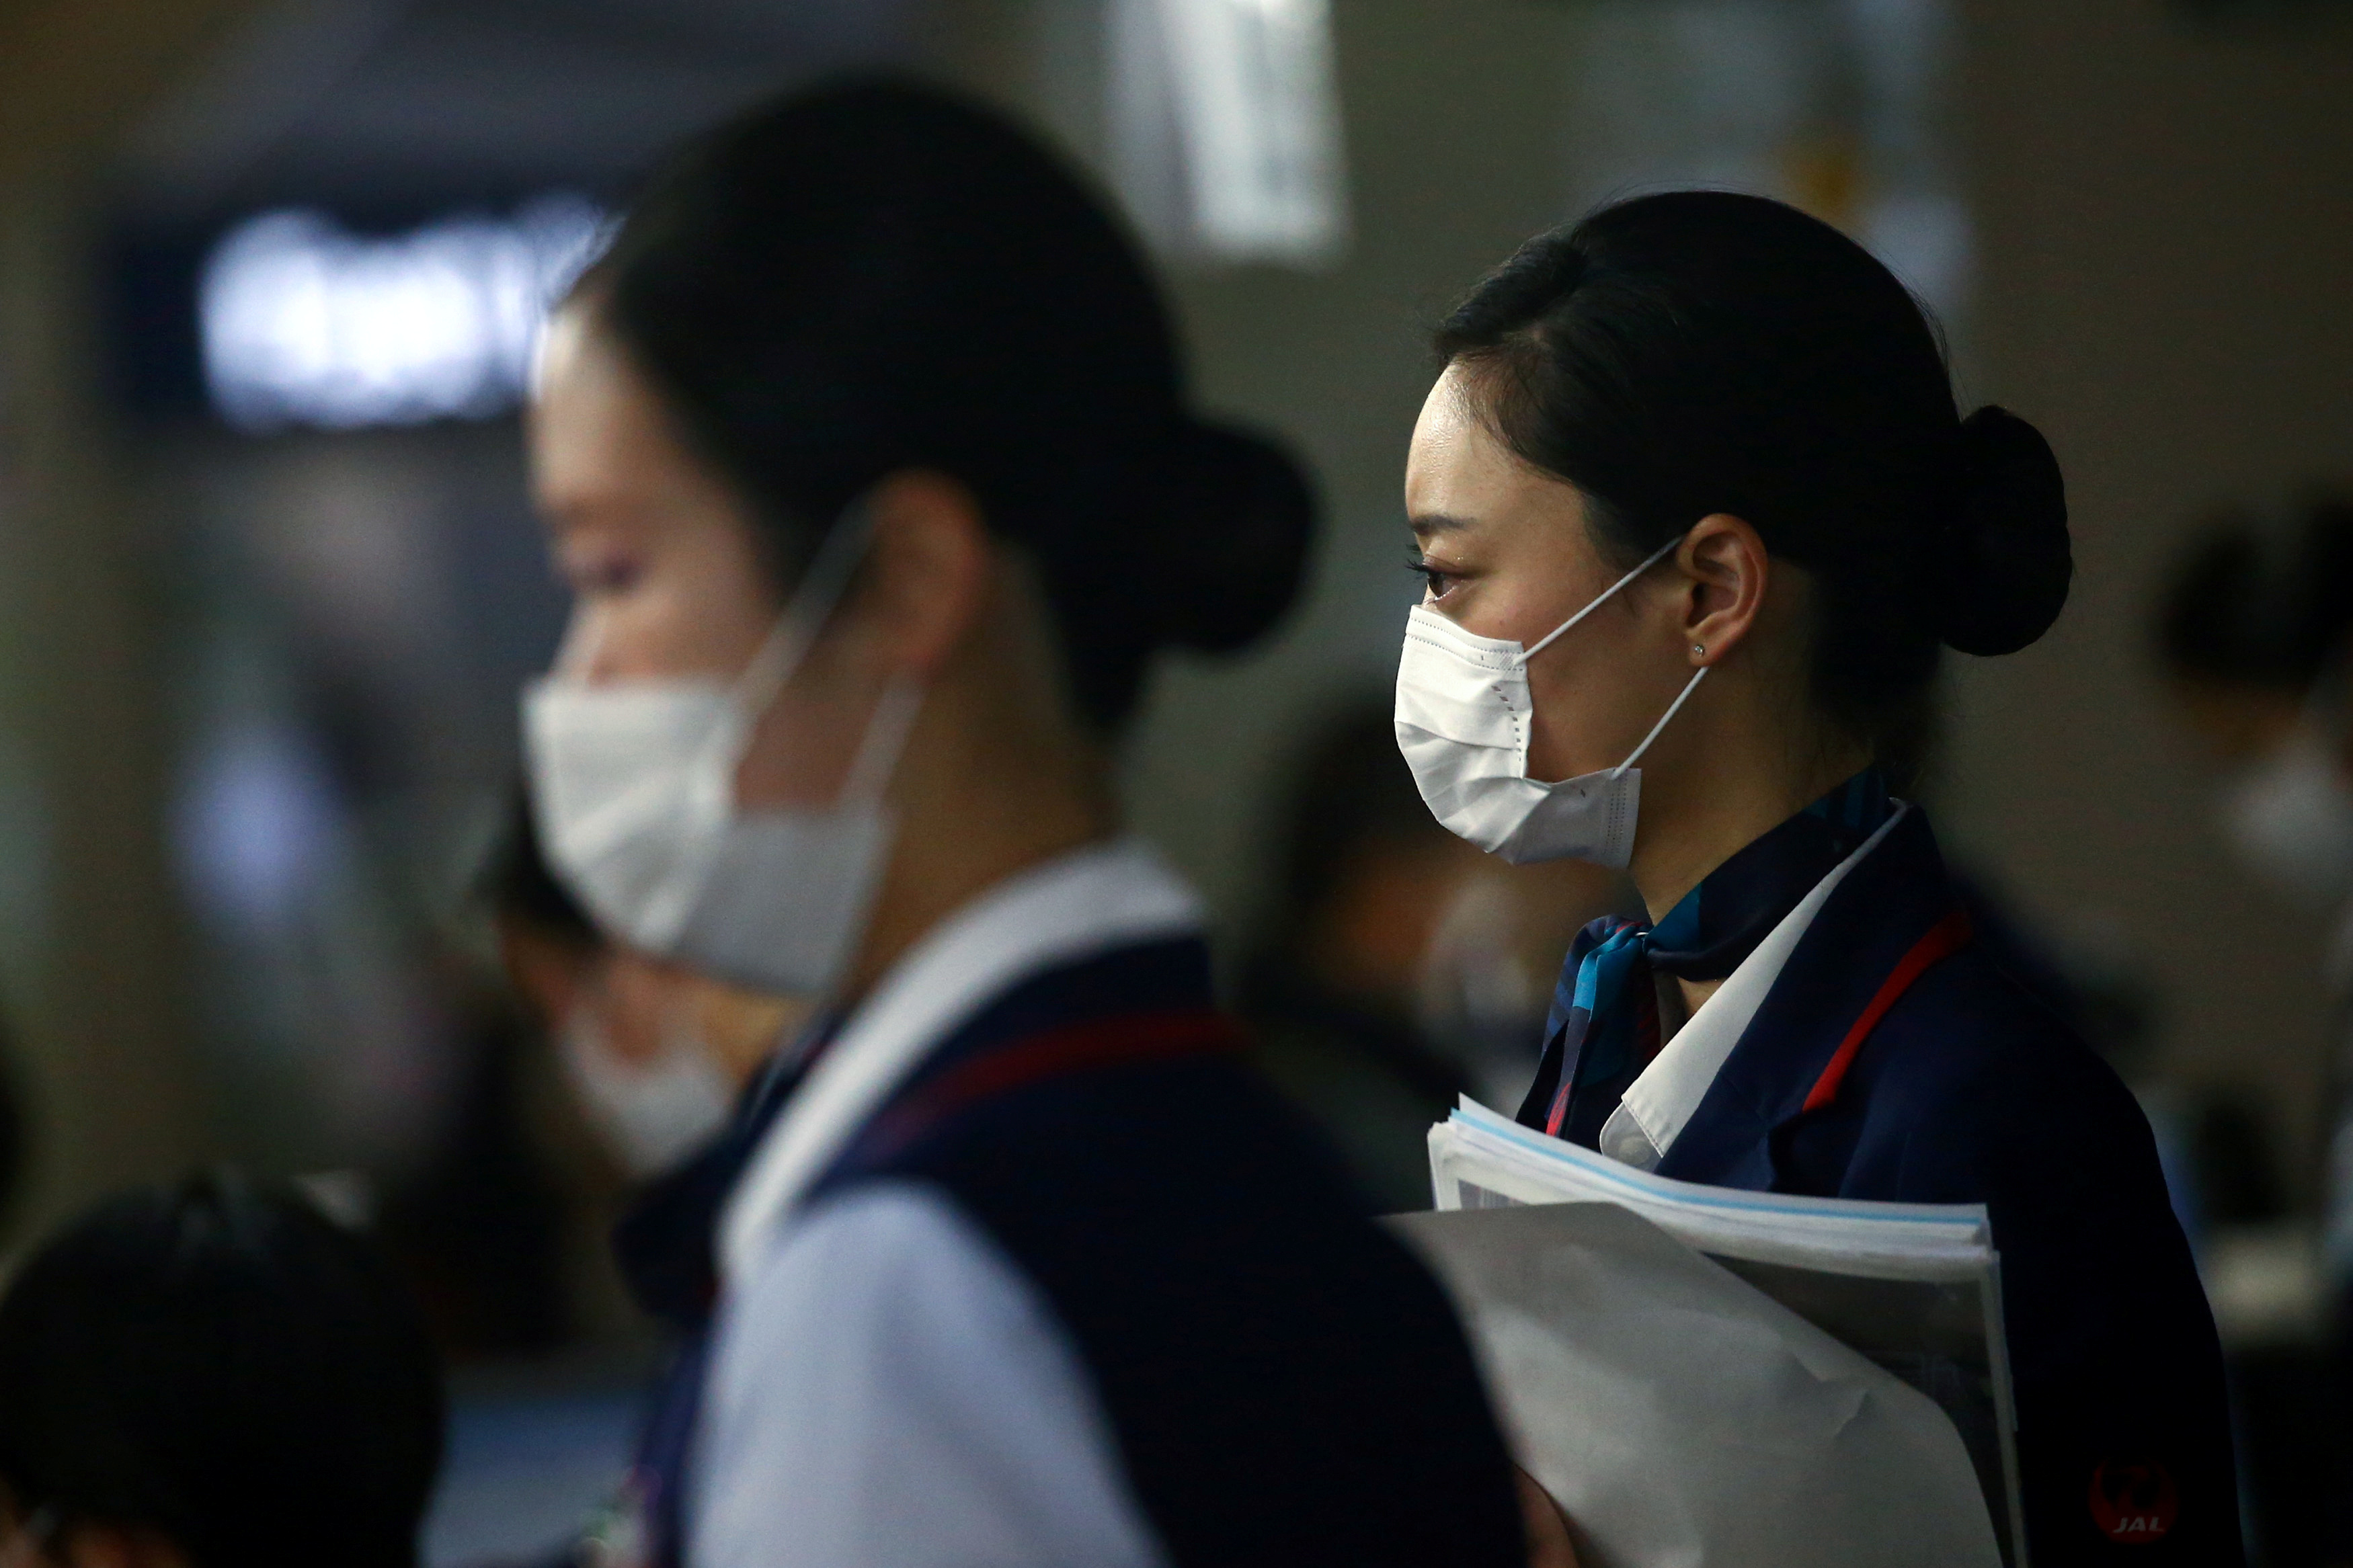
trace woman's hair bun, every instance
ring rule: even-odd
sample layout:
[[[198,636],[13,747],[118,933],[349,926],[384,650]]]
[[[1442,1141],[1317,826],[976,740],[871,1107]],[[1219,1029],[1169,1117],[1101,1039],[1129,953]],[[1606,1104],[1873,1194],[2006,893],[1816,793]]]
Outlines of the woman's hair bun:
[[[1314,492],[1301,465],[1272,441],[1240,429],[1189,420],[1177,431],[1165,491],[1165,522],[1152,536],[1159,546],[1145,589],[1164,642],[1212,654],[1240,649],[1267,632],[1296,601],[1303,582],[1317,512]]]
[[[1983,657],[2009,654],[2033,643],[2053,624],[2065,602],[2073,573],[2063,474],[2049,445],[2033,425],[2000,407],[1988,405],[1960,424],[1959,501],[1953,521],[1949,558],[1943,567],[1941,639],[1957,651]]]

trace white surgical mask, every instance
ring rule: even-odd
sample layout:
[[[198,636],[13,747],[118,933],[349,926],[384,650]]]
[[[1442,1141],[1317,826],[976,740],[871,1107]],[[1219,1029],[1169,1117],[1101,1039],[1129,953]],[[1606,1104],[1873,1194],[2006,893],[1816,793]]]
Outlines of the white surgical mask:
[[[559,1051],[566,1076],[598,1132],[633,1176],[651,1176],[673,1167],[717,1135],[731,1117],[733,1097],[730,1082],[681,1016],[664,1022],[661,1053],[652,1062],[632,1062],[613,1052],[603,1020],[588,1005],[576,1006],[563,1028]]]
[[[2317,734],[2303,725],[2273,753],[2243,771],[2221,801],[2222,826],[2242,863],[2278,889],[2316,909],[2326,909],[2353,897],[2353,787]]]
[[[681,679],[594,685],[556,674],[534,683],[524,696],[524,728],[534,811],[553,868],[607,932],[644,952],[677,960],[717,978],[773,994],[822,997],[838,980],[862,933],[893,829],[881,798],[921,699],[919,689],[903,682],[885,690],[839,797],[828,806],[738,808],[733,780],[758,722],[813,644],[863,552],[869,528],[861,507],[846,515],[828,538],[768,640],[737,679]]]
[[[1397,683],[1394,729],[1424,801],[1443,826],[1467,840],[1513,864],[1572,858],[1622,870],[1629,864],[1635,837],[1641,775],[1635,765],[1707,673],[1702,666],[1634,752],[1614,769],[1548,784],[1528,777],[1526,760],[1535,720],[1526,662],[1671,552],[1681,538],[1662,547],[1534,646],[1475,636],[1425,605],[1416,605],[1409,616]]]

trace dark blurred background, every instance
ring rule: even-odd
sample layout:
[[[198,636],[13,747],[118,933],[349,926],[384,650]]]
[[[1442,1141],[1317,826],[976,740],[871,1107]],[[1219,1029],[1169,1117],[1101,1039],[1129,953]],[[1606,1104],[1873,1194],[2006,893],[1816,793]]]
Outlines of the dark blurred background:
[[[836,68],[885,63],[946,78],[1010,107],[1098,174],[1163,260],[1207,405],[1282,431],[1314,463],[1331,515],[1309,604],[1268,650],[1167,672],[1129,753],[1134,816],[1211,896],[1240,999],[1267,1020],[1271,1068],[1323,1103],[1377,1186],[1413,1200],[1420,1125],[1461,1090],[1508,1102],[1568,930],[1621,896],[1606,879],[1457,858],[1398,799],[1381,714],[1408,600],[1398,494],[1405,441],[1430,375],[1426,326],[1519,239],[1616,192],[1696,181],[1777,194],[1842,225],[1887,259],[1941,315],[1967,403],[2004,402],[2048,431],[2068,471],[2080,574],[2057,632],[1999,665],[1955,658],[1930,799],[1949,847],[2049,963],[2054,987],[2145,1094],[2200,1227],[2211,1290],[2243,1365],[2319,1353],[2327,1310],[2312,1243],[2339,1033],[2322,971],[2333,923],[2271,896],[2226,859],[2212,805],[2218,779],[2170,721],[2147,630],[2160,580],[2201,516],[2353,480],[2353,4],[2168,0],[0,0],[0,990],[12,1243],[121,1183],[222,1158],[303,1177],[396,1248],[470,1383],[436,1563],[554,1534],[608,1474],[645,1342],[600,1258],[618,1179],[586,1137],[469,898],[515,770],[514,693],[550,651],[562,612],[524,498],[516,416],[537,317],[659,149],[756,96]],[[2275,1563],[2321,1560],[2290,1509],[2262,1544]],[[1313,854],[1293,852],[1337,777],[1352,793]],[[2251,1416],[2293,1451],[2305,1417]]]

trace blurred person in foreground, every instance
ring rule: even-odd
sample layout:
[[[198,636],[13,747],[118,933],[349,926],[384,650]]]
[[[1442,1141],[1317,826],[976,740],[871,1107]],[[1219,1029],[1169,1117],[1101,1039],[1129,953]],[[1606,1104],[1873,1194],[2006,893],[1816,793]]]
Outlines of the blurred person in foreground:
[[[1111,752],[1160,648],[1238,649],[1264,633],[1295,595],[1313,512],[1303,479],[1280,451],[1189,412],[1163,308],[1129,243],[1070,174],[1004,121],[933,89],[869,80],[774,100],[700,141],[655,181],[549,328],[529,422],[535,495],[575,605],[555,669],[525,700],[533,799],[549,862],[604,931],[638,950],[759,991],[818,998],[819,1016],[766,1070],[736,1124],[742,1167],[715,1225],[721,1299],[670,1477],[684,1539],[644,1542],[644,1560],[728,1568],[769,1564],[1507,1564],[1525,1556],[1513,1475],[1461,1331],[1435,1280],[1369,1218],[1333,1157],[1240,1064],[1237,1030],[1213,1009],[1198,899],[1117,823]]]
[[[2175,714],[2217,774],[2216,821],[2238,861],[2323,934],[2322,974],[2341,1013],[2333,1040],[2318,1041],[2328,1104],[2319,1149],[2292,1149],[2282,1161],[2276,1138],[2241,1103],[2211,1097],[2195,1121],[2192,1186],[2214,1242],[2207,1262],[2217,1303],[2243,1304],[2244,1329],[2230,1344],[2256,1539],[2273,1563],[2353,1563],[2353,1526],[2339,1505],[2353,1475],[2353,503],[2321,498],[2284,513],[2220,515],[2200,529],[2174,564],[2154,617],[2158,653]],[[2284,1195],[2288,1179],[2319,1165],[2323,1177],[2318,1243]]]
[[[1324,1126],[1378,1207],[1388,1212],[1424,1209],[1432,1202],[1427,1135],[1466,1092],[1486,1104],[1514,1105],[1535,1070],[1552,963],[1578,927],[1612,907],[1620,880],[1609,872],[1574,861],[1520,868],[1503,867],[1435,823],[1398,750],[1388,700],[1344,703],[1323,719],[1294,763],[1265,847],[1276,883],[1236,999],[1261,1068]]]
[[[1943,648],[1999,657],[2033,643],[2060,614],[2073,574],[2062,472],[2034,426],[1999,407],[1960,415],[1933,327],[1904,284],[1852,238],[1786,205],[1725,191],[1674,191],[1616,203],[1533,239],[1472,289],[1436,335],[1441,366],[1411,438],[1404,490],[1427,593],[1408,617],[1397,688],[1398,738],[1434,816],[1512,862],[1576,858],[1628,872],[1647,916],[1595,922],[1567,952],[1524,1125],[1667,1178],[1726,1188],[1877,1201],[1985,1205],[1999,1254],[2026,1534],[2036,1563],[2228,1564],[2242,1560],[2228,1408],[2215,1331],[2141,1110],[2114,1072],[1978,940],[1921,806],[1904,797]]]
[[[444,1415],[438,1368],[418,1316],[392,1273],[365,1241],[327,1219],[296,1193],[223,1173],[127,1193],[104,1202],[43,1246],[21,1267],[0,1302],[0,1563],[77,1568],[415,1568],[418,1531],[440,1458]]]

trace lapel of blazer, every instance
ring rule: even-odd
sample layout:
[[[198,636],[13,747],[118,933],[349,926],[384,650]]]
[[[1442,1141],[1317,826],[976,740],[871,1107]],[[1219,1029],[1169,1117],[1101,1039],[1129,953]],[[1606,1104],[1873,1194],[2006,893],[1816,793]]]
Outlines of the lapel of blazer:
[[[1660,1175],[1754,1191],[1770,1189],[1775,1178],[1769,1142],[1775,1131],[1801,1113],[1808,1095],[1844,1037],[1906,954],[1955,907],[1955,896],[1924,814],[1915,805],[1874,851],[1854,868],[1823,905],[1658,1169]]]

